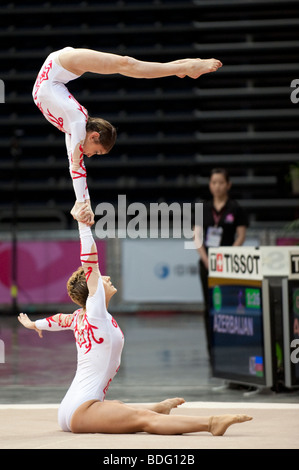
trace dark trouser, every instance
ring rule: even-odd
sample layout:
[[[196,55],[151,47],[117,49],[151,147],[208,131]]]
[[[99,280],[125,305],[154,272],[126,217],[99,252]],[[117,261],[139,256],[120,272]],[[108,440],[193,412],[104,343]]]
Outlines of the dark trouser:
[[[209,302],[208,279],[208,271],[207,269],[201,260],[199,260],[199,273],[202,286],[203,293],[205,306],[204,309],[204,319],[206,334],[207,348],[210,359],[211,359],[211,335],[210,333],[211,329],[210,325],[209,308]]]

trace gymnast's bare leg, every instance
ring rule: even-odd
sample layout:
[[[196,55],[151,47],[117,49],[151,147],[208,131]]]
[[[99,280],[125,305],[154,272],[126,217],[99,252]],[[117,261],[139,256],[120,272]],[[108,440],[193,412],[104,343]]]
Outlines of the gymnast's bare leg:
[[[217,59],[182,59],[166,63],[141,61],[131,57],[79,48],[64,51],[60,54],[59,59],[61,66],[74,74],[79,75],[89,72],[100,74],[113,74],[117,73],[126,76],[134,78],[146,78],[150,79],[171,76],[176,76],[183,78],[187,76],[191,78],[196,79],[204,74],[217,71],[223,64]]]
[[[186,401],[182,398],[175,397],[177,398],[172,398],[166,399],[160,402],[151,404],[130,404],[130,406],[136,409],[148,409],[157,413],[166,414],[170,414],[171,410],[178,407],[178,406],[183,404]],[[124,403],[118,400],[114,400],[111,402],[120,403]],[[108,401],[110,400],[105,400]]]
[[[209,432],[215,436],[223,435],[231,424],[241,423],[253,419],[249,416],[245,415],[196,416],[171,415],[157,412],[150,409],[137,409],[130,405],[115,401],[99,401],[91,400],[80,406],[73,414],[71,422],[71,431],[74,433],[104,433],[115,434],[145,432],[153,434],[166,435],[172,435],[197,432]]]

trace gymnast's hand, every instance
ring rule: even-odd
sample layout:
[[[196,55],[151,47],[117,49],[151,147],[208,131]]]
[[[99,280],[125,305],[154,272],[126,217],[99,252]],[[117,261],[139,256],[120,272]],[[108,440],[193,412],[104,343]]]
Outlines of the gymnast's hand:
[[[28,314],[20,313],[18,317],[19,322],[26,328],[29,329],[35,330],[38,334],[41,339],[42,337],[42,331],[38,329],[35,325],[35,322],[32,322],[27,315]]]
[[[90,205],[90,202],[77,202],[77,200],[71,211],[71,215],[72,215],[74,219],[87,225],[88,226],[92,226],[94,223],[94,215]]]

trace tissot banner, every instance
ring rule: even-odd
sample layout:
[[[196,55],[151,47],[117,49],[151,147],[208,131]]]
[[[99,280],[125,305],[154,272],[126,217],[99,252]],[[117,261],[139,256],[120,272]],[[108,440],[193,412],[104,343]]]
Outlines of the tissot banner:
[[[221,247],[209,249],[209,276],[214,277],[246,279],[254,279],[259,280],[265,277],[280,277],[299,278],[299,248],[295,246],[262,246],[258,248],[244,247]]]
[[[262,273],[261,252],[259,249],[255,249],[251,247],[221,247],[217,248],[209,248],[209,276],[214,277],[223,277],[247,279],[247,278],[262,279]]]

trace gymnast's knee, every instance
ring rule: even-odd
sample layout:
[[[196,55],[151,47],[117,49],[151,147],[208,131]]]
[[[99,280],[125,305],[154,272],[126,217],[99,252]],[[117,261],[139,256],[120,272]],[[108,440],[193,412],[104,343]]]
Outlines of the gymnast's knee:
[[[140,409],[139,411],[138,409],[137,419],[139,423],[140,431],[140,432],[155,433],[159,417],[158,414],[151,410],[144,409],[144,410]]]

